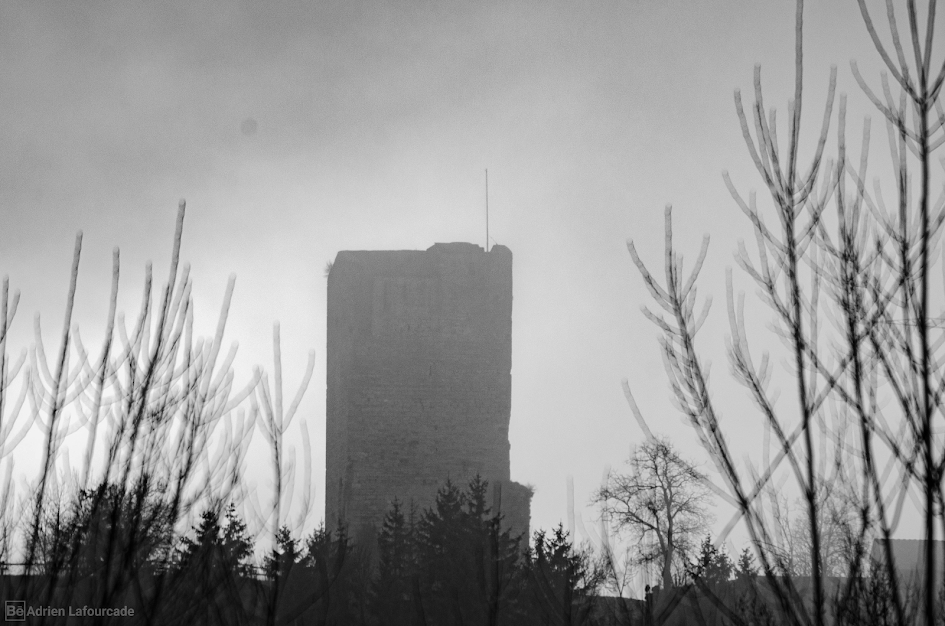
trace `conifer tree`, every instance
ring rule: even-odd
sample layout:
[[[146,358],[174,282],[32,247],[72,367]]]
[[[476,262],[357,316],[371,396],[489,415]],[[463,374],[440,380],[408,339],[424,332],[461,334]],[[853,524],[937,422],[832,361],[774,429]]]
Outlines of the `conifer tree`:
[[[253,554],[254,548],[252,540],[248,537],[246,524],[238,514],[232,501],[228,506],[225,515],[225,523],[223,529],[223,544],[224,564],[242,576],[252,576],[255,570],[250,560]]]
[[[735,580],[742,581],[752,580],[758,573],[758,569],[755,564],[755,560],[750,548],[745,546],[740,554],[734,570]]]
[[[394,625],[411,623],[413,614],[412,581],[417,571],[415,524],[405,515],[399,500],[395,498],[391,503],[391,507],[385,516],[378,538],[378,564],[377,573],[372,586],[372,611],[379,617],[383,616],[384,623]]]
[[[422,516],[418,530],[419,575],[416,594],[423,604],[415,610],[423,611],[428,621],[445,624],[478,623],[495,624],[502,623],[515,612],[521,556],[520,541],[502,528],[502,518],[499,512],[492,513],[487,504],[488,482],[476,475],[463,491],[449,480],[441,488],[434,503]]]
[[[181,539],[181,546],[178,550],[178,566],[176,570],[176,592],[174,596],[179,607],[171,613],[180,618],[206,624],[227,624],[247,618],[241,592],[254,569],[249,560],[253,552],[253,543],[247,536],[245,523],[236,512],[235,505],[230,502],[221,521],[218,507],[210,507],[202,513],[199,525],[194,529],[195,535],[193,539],[186,536]]]
[[[550,534],[543,530],[537,530],[533,535],[533,545],[529,553],[528,572],[529,600],[543,623],[557,623],[571,625],[587,623],[591,609],[590,599],[604,579],[604,570],[592,561],[588,553],[574,549],[568,532],[559,524]]]
[[[274,579],[278,576],[286,576],[291,570],[302,558],[299,541],[293,537],[288,527],[283,525],[278,531],[276,539],[277,546],[272,551],[270,555],[265,558],[264,567],[267,578]]]
[[[360,601],[363,590],[356,589],[358,582],[354,576],[359,555],[349,537],[345,526],[340,526],[333,535],[323,525],[313,531],[305,540],[306,554],[302,562],[306,569],[306,574],[309,578],[308,585],[310,590],[306,597],[316,616],[316,624],[355,624],[359,621],[357,617],[363,608]]]
[[[716,547],[713,543],[710,535],[706,535],[700,547],[700,551],[697,559],[689,568],[690,575],[694,578],[698,578],[703,583],[712,587],[718,584],[730,580],[733,572],[734,566],[727,554]]]

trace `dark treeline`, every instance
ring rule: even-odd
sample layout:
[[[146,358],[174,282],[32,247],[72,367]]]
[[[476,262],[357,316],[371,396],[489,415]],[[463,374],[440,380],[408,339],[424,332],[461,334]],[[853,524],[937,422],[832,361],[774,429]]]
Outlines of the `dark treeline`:
[[[488,483],[477,476],[462,488],[447,480],[430,507],[423,509],[394,500],[376,533],[356,542],[343,526],[331,533],[322,526],[301,538],[284,525],[277,534],[277,546],[256,566],[254,541],[235,505],[218,501],[204,507],[188,532],[176,533],[163,486],[145,474],[126,490],[110,484],[79,492],[66,503],[48,506],[40,527],[34,573],[2,576],[4,598],[24,600],[27,606],[46,610],[33,623],[60,623],[72,614],[73,623],[210,624],[289,624],[386,626],[500,624],[587,626],[789,624],[775,590],[760,572],[750,548],[745,548],[734,561],[706,535],[669,587],[647,587],[644,601],[637,601],[614,595],[615,564],[587,549],[576,549],[564,527],[533,532],[529,546],[523,536],[513,536],[487,502]],[[873,575],[834,579],[827,603],[832,624],[884,624],[893,616],[892,593],[883,568],[874,568]],[[101,609],[132,609],[134,614],[102,615]],[[794,574],[793,582],[803,594],[805,577]],[[85,607],[97,609],[99,613],[74,618]]]
[[[476,476],[463,491],[449,481],[439,491],[434,505],[420,514],[412,506],[406,509],[396,500],[386,516],[378,537],[378,568],[368,601],[380,624],[429,624],[584,624],[591,610],[590,597],[603,581],[603,570],[587,553],[575,550],[565,530],[560,526],[550,533],[536,531],[531,548],[524,544],[524,538],[512,536],[503,526],[501,515],[492,513],[486,503],[487,483]]]
[[[254,566],[254,543],[234,504],[215,503],[202,511],[196,524],[184,535],[175,534],[161,486],[144,477],[128,491],[109,485],[81,491],[64,507],[49,507],[41,525],[34,574],[4,577],[4,597],[25,600],[29,607],[52,607],[39,621],[58,622],[57,609],[74,612],[79,607],[134,609],[134,615],[97,615],[85,618],[90,622],[174,624],[361,624],[365,625],[462,624],[592,624],[593,597],[604,581],[605,569],[585,551],[576,550],[564,528],[535,532],[531,548],[503,527],[502,515],[492,513],[487,503],[488,483],[476,476],[463,490],[448,480],[439,491],[434,504],[423,511],[394,501],[375,537],[357,544],[343,527],[331,534],[322,526],[303,539],[294,536],[286,526],[278,532],[278,547],[264,559],[262,568]]]

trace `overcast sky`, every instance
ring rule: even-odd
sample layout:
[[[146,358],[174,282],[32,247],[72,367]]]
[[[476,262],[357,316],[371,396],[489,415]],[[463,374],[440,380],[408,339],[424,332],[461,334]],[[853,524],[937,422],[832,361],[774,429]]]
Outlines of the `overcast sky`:
[[[607,466],[618,466],[642,436],[623,398],[620,381],[627,377],[655,431],[671,436],[688,457],[705,464],[693,434],[673,410],[653,328],[639,310],[649,299],[625,248],[632,237],[645,260],[660,268],[664,204],[674,203],[678,244],[694,256],[703,233],[713,237],[702,287],[716,302],[700,346],[712,363],[716,393],[738,455],[757,455],[761,420],[731,382],[725,355],[724,276],[740,238],[751,239],[748,224],[726,191],[720,172],[727,169],[743,191],[762,187],[744,146],[733,105],[734,88],[750,94],[753,66],[762,63],[767,103],[779,107],[782,122],[793,79],[793,2],[600,0],[577,2],[305,2],[84,0],[79,2],[3,2],[0,13],[0,270],[22,294],[18,327],[27,342],[35,312],[52,338],[61,322],[75,231],[85,231],[77,316],[84,335],[95,337],[106,317],[112,246],[122,249],[122,307],[135,313],[146,260],[153,259],[159,279],[165,276],[178,199],[188,200],[182,257],[192,265],[198,321],[209,335],[230,273],[238,275],[227,337],[240,343],[237,378],[248,380],[253,364],[271,364],[271,323],[281,321],[288,388],[298,385],[309,349],[316,351],[317,368],[299,415],[314,435],[315,522],[323,516],[325,404],[325,265],[341,250],[426,249],[435,242],[485,241],[484,170],[489,168],[490,235],[514,253],[512,478],[536,486],[531,525],[546,528],[566,519],[566,480],[574,476],[576,509],[588,527],[597,519],[589,500]],[[851,128],[859,129],[865,106],[848,67],[851,58],[874,80],[879,70],[855,2],[810,2],[805,17],[807,126],[819,127],[830,64],[838,65],[838,89],[851,95]],[[270,468],[251,466],[246,479],[263,484]]]

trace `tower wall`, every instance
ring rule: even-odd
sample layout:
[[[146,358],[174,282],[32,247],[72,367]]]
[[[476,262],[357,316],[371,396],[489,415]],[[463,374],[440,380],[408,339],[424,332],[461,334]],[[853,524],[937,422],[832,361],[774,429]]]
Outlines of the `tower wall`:
[[[487,252],[472,243],[436,244],[426,251],[339,252],[328,277],[326,524],[331,529],[343,520],[355,534],[379,525],[393,498],[422,507],[430,506],[437,490],[448,477],[460,486],[477,473],[494,485],[502,483],[501,499],[508,524],[516,531],[528,532],[529,489],[510,481],[508,433],[511,405],[512,252],[500,245]]]

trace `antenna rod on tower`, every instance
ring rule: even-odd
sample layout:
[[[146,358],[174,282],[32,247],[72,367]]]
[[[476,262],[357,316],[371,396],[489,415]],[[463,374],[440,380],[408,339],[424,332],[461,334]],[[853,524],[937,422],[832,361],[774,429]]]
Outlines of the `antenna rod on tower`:
[[[488,169],[485,169],[485,188],[486,194],[485,198],[486,210],[486,242],[485,251],[488,252],[489,250],[489,226],[488,203]]]

